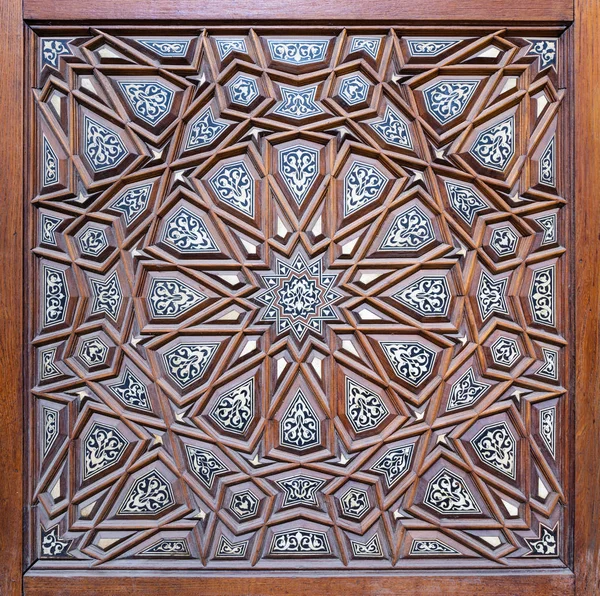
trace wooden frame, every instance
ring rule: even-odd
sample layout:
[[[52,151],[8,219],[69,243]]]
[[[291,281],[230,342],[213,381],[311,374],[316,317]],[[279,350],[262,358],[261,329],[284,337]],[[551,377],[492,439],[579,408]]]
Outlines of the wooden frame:
[[[598,532],[594,514],[600,499],[600,480],[596,468],[600,453],[600,431],[594,424],[600,412],[600,387],[596,379],[600,360],[600,243],[599,239],[600,217],[592,192],[600,182],[600,100],[596,91],[600,80],[600,40],[592,34],[600,13],[590,0],[578,0],[574,6],[562,0],[542,0],[531,5],[505,0],[490,3],[473,0],[451,3],[428,0],[418,4],[397,0],[386,0],[373,7],[344,7],[344,21],[401,19],[406,20],[451,21],[464,12],[469,22],[484,20],[493,12],[495,22],[501,21],[572,25],[575,49],[573,79],[575,119],[575,284],[574,345],[577,363],[575,393],[575,507],[573,572],[458,575],[409,575],[371,578],[347,576],[343,578],[288,578],[285,583],[289,594],[318,593],[404,594],[441,592],[451,584],[457,594],[474,594],[484,589],[491,594],[504,594],[513,589],[522,594],[596,594],[600,585]],[[0,41],[0,111],[5,133],[0,140],[0,231],[0,259],[5,273],[0,294],[0,352],[3,382],[0,388],[0,429],[4,440],[0,475],[0,593],[82,594],[93,588],[94,594],[159,593],[176,589],[184,594],[261,594],[276,590],[282,579],[278,577],[229,578],[203,577],[181,574],[157,577],[147,573],[124,576],[71,574],[65,589],[65,578],[35,573],[23,573],[23,443],[22,439],[23,403],[23,242],[24,236],[23,209],[26,198],[23,193],[24,102],[24,33],[28,23],[50,20],[88,22],[106,20],[111,8],[102,1],[90,6],[69,1],[56,3],[26,0],[23,8],[18,0],[2,0],[2,19],[6,33]],[[120,12],[121,19],[134,19],[142,13],[145,19],[184,19],[205,20],[229,18],[286,21],[294,19],[327,20],[339,17],[339,3],[333,0],[315,3],[306,1],[287,8],[279,2],[255,3],[229,1],[198,6],[195,1],[177,2],[155,1],[150,10],[144,1],[129,0]]]

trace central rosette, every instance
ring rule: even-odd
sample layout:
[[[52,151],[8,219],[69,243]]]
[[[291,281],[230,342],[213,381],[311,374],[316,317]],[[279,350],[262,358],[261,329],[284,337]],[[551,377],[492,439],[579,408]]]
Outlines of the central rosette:
[[[277,257],[275,272],[262,276],[267,290],[256,296],[256,300],[266,306],[261,320],[275,322],[277,335],[291,332],[301,341],[309,330],[322,335],[324,321],[338,321],[339,317],[333,305],[343,296],[333,289],[338,274],[324,273],[323,257],[310,261],[302,255],[297,253],[290,263]]]
[[[305,318],[309,315],[316,313],[320,303],[321,291],[318,287],[315,281],[310,279],[306,276],[298,276],[294,274],[290,279],[285,281],[278,293],[277,301],[282,308],[285,315],[289,315],[293,317],[301,317]]]

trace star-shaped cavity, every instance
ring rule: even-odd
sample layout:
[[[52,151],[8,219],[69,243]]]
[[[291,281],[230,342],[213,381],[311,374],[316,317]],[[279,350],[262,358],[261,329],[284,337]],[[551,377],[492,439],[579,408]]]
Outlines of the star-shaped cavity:
[[[268,289],[257,296],[256,300],[266,306],[262,321],[275,321],[277,334],[292,332],[298,341],[302,341],[308,330],[322,334],[324,321],[340,320],[333,305],[342,295],[333,289],[337,275],[323,274],[323,262],[321,258],[309,263],[302,255],[297,254],[291,263],[276,258],[276,273],[263,276],[263,280]]]

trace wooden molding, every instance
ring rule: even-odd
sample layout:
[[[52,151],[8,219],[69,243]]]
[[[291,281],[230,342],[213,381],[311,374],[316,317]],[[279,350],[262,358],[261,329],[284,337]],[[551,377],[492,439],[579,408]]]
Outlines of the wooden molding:
[[[59,593],[63,596],[79,596],[92,593],[96,596],[146,596],[176,593],[180,596],[231,596],[241,594],[245,596],[263,596],[267,594],[282,594],[285,585],[285,596],[345,596],[349,594],[364,596],[435,596],[442,594],[450,594],[449,587],[453,596],[473,596],[484,593],[488,596],[506,596],[513,593],[522,596],[567,596],[573,593],[574,576],[569,572],[546,574],[531,573],[523,574],[487,574],[480,572],[471,576],[443,575],[378,576],[364,577],[341,576],[305,577],[224,577],[187,576],[172,572],[169,576],[127,575],[120,576],[78,575],[73,574],[56,576],[28,573],[25,577],[25,595],[30,596],[40,596]]]
[[[512,0],[423,0],[416,2],[409,0],[379,0],[375,2],[367,2],[335,0],[299,0],[295,2],[283,2],[279,0],[222,0],[218,1],[188,0],[155,0],[151,3],[144,0],[130,0],[121,3],[116,15],[113,0],[98,0],[87,3],[76,0],[62,0],[58,2],[49,2],[45,0],[24,0],[24,18],[29,21],[94,21],[117,17],[120,21],[129,19],[195,21],[227,20],[238,22],[245,20],[295,21],[303,20],[318,21],[343,21],[347,24],[360,20],[405,22],[410,21],[430,22],[451,21],[463,23],[476,21],[543,22],[565,23],[573,20],[573,0],[537,0],[533,2],[516,2]]]
[[[0,119],[2,123],[2,134],[0,138],[0,269],[3,273],[0,286],[0,367],[2,380],[0,384],[0,435],[2,439],[2,453],[0,463],[0,595],[11,596],[21,593],[21,579],[23,532],[22,522],[23,490],[23,394],[22,390],[23,360],[23,256],[23,92],[23,54],[24,48],[21,0],[5,0],[0,7],[3,33],[0,37]]]
[[[575,289],[575,348],[576,352],[575,421],[575,518],[574,533],[576,588],[578,595],[592,596],[600,593],[600,546],[597,513],[600,502],[600,477],[598,465],[600,458],[600,384],[597,377],[600,367],[600,213],[597,190],[600,183],[600,97],[598,90],[600,83],[600,38],[597,34],[597,24],[600,18],[600,4],[589,0],[577,0],[576,7],[574,73],[575,107]]]

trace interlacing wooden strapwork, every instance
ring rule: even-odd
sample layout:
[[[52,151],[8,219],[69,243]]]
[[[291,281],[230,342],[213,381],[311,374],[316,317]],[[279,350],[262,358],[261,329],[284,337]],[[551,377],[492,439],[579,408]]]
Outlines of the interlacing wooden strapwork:
[[[561,567],[568,557],[569,511],[568,315],[566,311],[569,180],[564,166],[568,143],[561,107],[567,73],[561,71],[564,40],[551,31],[301,28],[215,29],[43,29],[35,38],[31,214],[30,500],[34,568],[319,569],[360,569]]]

